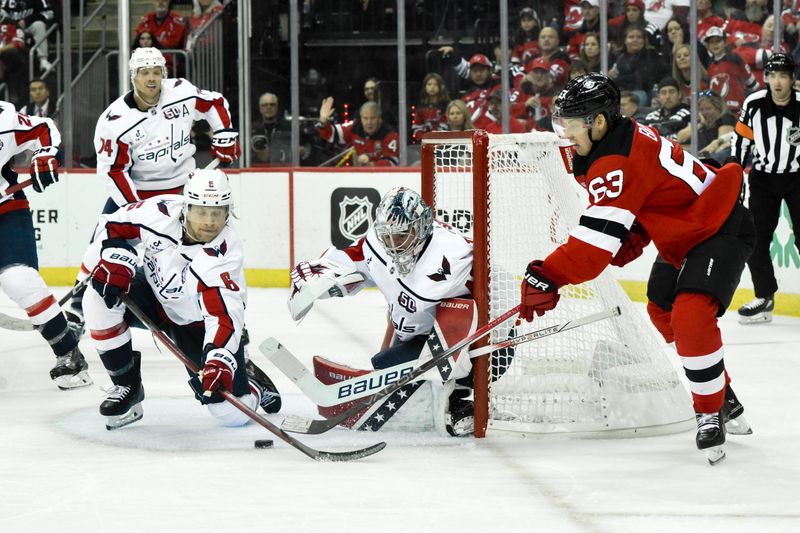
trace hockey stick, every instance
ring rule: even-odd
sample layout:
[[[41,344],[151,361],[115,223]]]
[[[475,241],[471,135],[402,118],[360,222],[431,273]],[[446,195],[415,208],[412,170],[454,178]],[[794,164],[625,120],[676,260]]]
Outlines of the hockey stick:
[[[24,319],[10,316],[0,312],[0,328],[15,331],[31,331],[35,329],[35,327],[29,319]],[[86,285],[90,278],[88,277],[74,285],[71,290],[58,300],[58,306],[61,307],[65,304],[85,285]]]
[[[392,394],[405,385],[439,364],[452,355],[459,352],[463,347],[472,343],[486,335],[510,318],[519,312],[521,306],[517,305],[469,335],[448,349],[433,357],[413,370],[401,377],[393,384],[368,396],[364,401],[358,402],[350,408],[333,418],[321,420],[313,420],[293,415],[287,416],[282,423],[281,428],[291,432],[309,434],[318,434],[323,433],[335,427],[362,410],[371,406],[381,399]]]
[[[0,196],[0,203],[11,198],[15,193],[29,186],[33,183],[32,179],[28,179],[13,185],[12,185],[5,189],[2,196]]]
[[[233,405],[251,419],[291,446],[297,449],[312,459],[320,461],[340,462],[360,459],[377,453],[385,448],[386,442],[380,442],[366,448],[345,452],[332,452],[317,450],[309,447],[285,432],[249,407],[231,393],[223,389],[218,389],[223,398]],[[151,319],[143,313],[137,305],[126,294],[121,297],[123,302],[136,318],[141,321],[160,342],[167,348],[193,373],[199,373],[199,367],[181,351],[169,337],[165,335]]]
[[[268,338],[260,344],[260,350],[273,364],[295,383],[297,387],[317,405],[327,407],[367,397],[382,388],[391,385],[412,372],[418,364],[417,360],[404,363],[331,384],[324,384],[290,352],[274,338]],[[472,350],[468,354],[471,359],[502,349],[516,346],[554,334],[616,316],[620,315],[620,307],[615,307],[610,309],[558,325],[545,328]],[[420,374],[414,381],[425,378]]]

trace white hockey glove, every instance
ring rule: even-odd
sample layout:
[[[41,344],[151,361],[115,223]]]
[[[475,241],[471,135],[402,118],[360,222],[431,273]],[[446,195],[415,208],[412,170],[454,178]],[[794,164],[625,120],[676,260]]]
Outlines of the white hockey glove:
[[[359,273],[339,264],[324,258],[318,260],[301,262],[290,272],[292,292],[288,301],[288,308],[293,319],[297,321],[303,318],[310,310],[317,299],[325,299],[331,297],[341,297],[354,293],[364,281],[364,277]]]

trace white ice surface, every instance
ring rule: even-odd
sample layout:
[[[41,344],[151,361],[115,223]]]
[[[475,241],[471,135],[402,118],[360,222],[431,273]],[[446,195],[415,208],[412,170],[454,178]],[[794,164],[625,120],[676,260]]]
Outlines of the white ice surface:
[[[134,343],[143,353],[144,419],[131,426],[109,433],[97,409],[110,382],[88,338],[81,343],[96,385],[75,391],[59,391],[47,377],[54,358],[37,333],[0,331],[0,532],[177,532],[181,531],[360,532],[648,532],[800,532],[800,394],[800,320],[776,316],[773,324],[742,327],[730,313],[722,319],[728,369],[755,434],[728,437],[726,461],[712,468],[695,448],[693,431],[662,437],[602,440],[556,439],[449,439],[427,434],[391,433],[356,433],[338,429],[319,436],[299,436],[309,446],[332,451],[357,448],[385,439],[388,448],[373,457],[350,463],[316,463],[276,438],[274,449],[254,450],[253,440],[272,436],[260,426],[222,429],[190,393],[182,366],[169,352],[158,350],[149,334],[135,330]],[[268,417],[277,424],[285,414],[315,415],[314,406],[254,349],[267,336],[277,337],[308,364],[315,353],[355,366],[365,366],[384,333],[384,305],[378,292],[369,291],[349,299],[321,302],[298,327],[289,321],[283,289],[252,289],[247,314],[255,361],[274,378],[285,399],[282,413]],[[0,295],[0,312],[24,316],[5,296]]]

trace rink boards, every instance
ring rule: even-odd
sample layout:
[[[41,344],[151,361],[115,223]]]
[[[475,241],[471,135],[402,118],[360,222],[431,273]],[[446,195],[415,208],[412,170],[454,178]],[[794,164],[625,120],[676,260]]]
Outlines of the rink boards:
[[[234,224],[244,242],[248,282],[253,286],[288,286],[288,269],[297,261],[317,257],[329,246],[345,246],[364,234],[382,195],[392,187],[402,185],[420,189],[419,169],[351,169],[253,169],[229,171],[234,192]],[[44,194],[29,193],[42,273],[50,285],[70,285],[107,196],[105,186],[91,169],[61,174],[61,180]],[[785,206],[772,243],[773,262],[782,294],[778,296],[778,306],[784,312],[800,315],[800,263]],[[644,298],[644,287],[655,253],[654,247],[650,246],[642,259],[614,272],[636,300]],[[752,282],[746,269],[734,305],[751,297]]]

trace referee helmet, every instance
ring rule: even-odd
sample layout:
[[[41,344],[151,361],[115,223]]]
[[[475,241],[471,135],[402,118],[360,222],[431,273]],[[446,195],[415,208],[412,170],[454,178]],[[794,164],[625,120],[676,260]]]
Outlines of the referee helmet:
[[[765,73],[768,74],[771,72],[789,72],[793,79],[796,75],[796,64],[793,58],[789,54],[781,53],[774,53],[767,61],[764,68]]]

